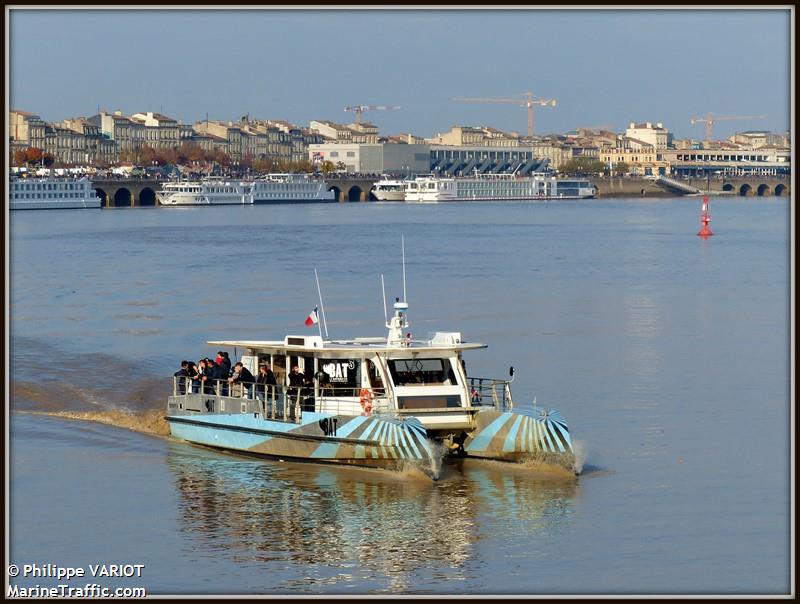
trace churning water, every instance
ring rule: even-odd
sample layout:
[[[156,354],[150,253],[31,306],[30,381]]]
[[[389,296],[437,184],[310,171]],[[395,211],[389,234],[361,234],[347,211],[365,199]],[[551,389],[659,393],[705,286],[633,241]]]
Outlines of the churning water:
[[[152,594],[407,594],[788,593],[791,587],[789,199],[712,199],[714,238],[697,238],[699,200],[593,200],[555,203],[371,204],[16,212],[10,216],[10,562],[83,566],[98,562],[146,564],[141,578],[118,583],[143,586]],[[577,478],[540,464],[446,463],[437,483],[414,471],[401,473],[245,459],[170,440],[162,414],[177,363],[214,353],[204,342],[224,338],[274,339],[308,330],[302,322],[317,302],[314,268],[319,272],[330,336],[384,335],[380,273],[386,274],[387,296],[401,295],[400,234],[405,235],[411,329],[420,338],[435,330],[455,330],[490,347],[466,356],[469,375],[501,378],[515,365],[515,404],[559,409],[578,444],[584,472]],[[55,584],[55,579],[19,580],[18,584]]]

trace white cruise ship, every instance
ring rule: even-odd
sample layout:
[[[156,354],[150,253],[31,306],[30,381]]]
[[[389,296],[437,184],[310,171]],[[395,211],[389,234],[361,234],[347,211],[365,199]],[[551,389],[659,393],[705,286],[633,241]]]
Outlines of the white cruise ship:
[[[269,174],[253,181],[253,198],[255,204],[298,202],[335,202],[335,191],[328,191],[324,180],[311,178],[308,174]]]
[[[376,182],[371,188],[371,192],[378,201],[402,201],[405,199],[406,187],[406,180],[394,179],[383,177],[380,181]]]
[[[163,184],[161,190],[157,192],[157,198],[160,205],[167,206],[212,205],[242,205],[253,204],[253,182],[240,181],[217,178],[207,178],[202,180],[186,181],[172,181]]]
[[[41,178],[19,178],[13,176],[10,178],[9,203],[9,210],[34,209],[59,209],[100,208],[102,204],[100,199],[96,194],[89,179],[85,177],[81,178],[59,177],[54,176]]]
[[[405,198],[406,202],[473,201],[485,201],[494,200],[501,201],[563,199],[580,199],[594,197],[595,191],[590,181],[582,179],[559,179],[553,176],[539,174],[528,177],[519,177],[513,174],[479,174],[472,177],[445,177],[429,176],[419,177],[406,183]]]

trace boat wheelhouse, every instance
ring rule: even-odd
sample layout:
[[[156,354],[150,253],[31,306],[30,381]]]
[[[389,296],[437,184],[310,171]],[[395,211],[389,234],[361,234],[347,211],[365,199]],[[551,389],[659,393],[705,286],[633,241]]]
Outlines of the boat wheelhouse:
[[[179,180],[164,183],[156,195],[160,205],[167,206],[212,205],[247,205],[253,203],[253,184],[248,182],[214,177],[210,177],[200,180],[193,180],[189,181]]]
[[[513,174],[478,174],[470,177],[451,177],[429,176],[418,177],[406,183],[405,200],[411,202],[466,201],[502,201],[568,199],[580,199],[593,197],[595,193],[594,188],[590,181],[579,179],[560,179],[552,175],[536,174],[529,177],[524,177]]]
[[[91,181],[87,178],[59,177],[55,176],[40,178],[27,177],[19,179],[13,175],[10,179],[9,196],[9,210],[101,208],[102,203],[92,186]]]
[[[256,204],[278,203],[331,202],[336,201],[334,191],[329,191],[324,180],[313,178],[306,174],[269,174],[253,180],[253,197]]]
[[[229,383],[201,384],[188,378],[176,378],[166,417],[173,436],[193,443],[265,457],[395,468],[411,463],[430,469],[435,478],[438,474],[437,465],[444,454],[511,461],[543,457],[573,468],[575,462],[569,430],[558,412],[541,409],[516,410],[511,395],[510,380],[468,376],[462,356],[465,352],[486,348],[485,344],[466,342],[458,332],[437,332],[424,340],[414,340],[408,332],[407,304],[398,300],[394,306],[395,314],[387,324],[388,336],[348,339],[323,339],[321,335],[290,335],[278,341],[242,340],[209,341],[211,346],[244,350],[240,361],[255,376],[263,364],[273,369],[275,385]],[[291,375],[295,366],[301,377]]]

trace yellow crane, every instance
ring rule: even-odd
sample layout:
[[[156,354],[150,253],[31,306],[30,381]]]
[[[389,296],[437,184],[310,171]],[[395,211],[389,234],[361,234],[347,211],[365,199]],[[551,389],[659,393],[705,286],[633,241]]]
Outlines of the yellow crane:
[[[360,125],[361,121],[361,116],[364,111],[379,110],[391,110],[400,109],[401,107],[393,105],[360,105],[356,106],[348,106],[344,107],[344,111],[351,111],[355,112],[355,123]]]
[[[697,123],[705,123],[706,131],[706,141],[712,141],[713,124],[718,121],[756,119],[764,119],[765,116],[716,116],[709,112],[705,117],[701,118],[691,117],[689,122],[693,125]]]
[[[556,99],[535,99],[532,92],[523,93],[524,98],[471,98],[459,97],[452,99],[456,101],[484,103],[508,103],[515,104],[520,106],[527,107],[528,113],[528,136],[533,136],[533,110],[534,106],[556,106]]]

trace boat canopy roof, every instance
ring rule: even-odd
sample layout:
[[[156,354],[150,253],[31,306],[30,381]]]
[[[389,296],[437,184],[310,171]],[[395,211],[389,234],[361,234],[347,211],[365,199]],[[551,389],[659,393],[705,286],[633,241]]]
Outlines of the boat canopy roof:
[[[405,345],[388,345],[386,337],[365,337],[361,338],[324,340],[318,336],[288,336],[283,340],[220,340],[208,341],[209,345],[214,346],[235,347],[258,350],[293,350],[311,352],[323,350],[327,352],[352,353],[376,352],[389,353],[420,352],[449,352],[487,348],[486,344],[474,342],[464,342],[460,340],[460,334],[436,333],[428,341],[412,340]]]

